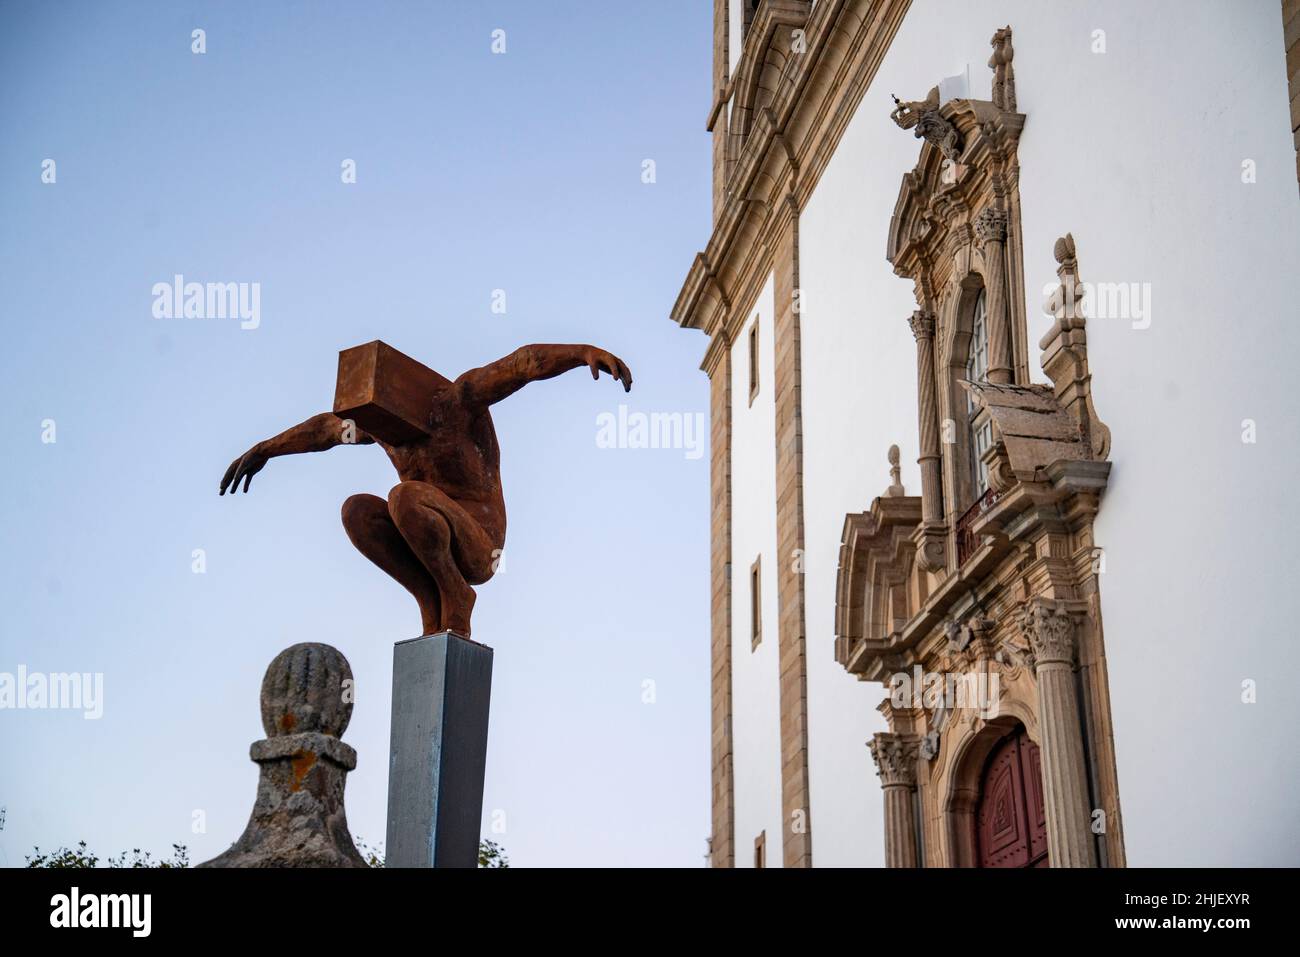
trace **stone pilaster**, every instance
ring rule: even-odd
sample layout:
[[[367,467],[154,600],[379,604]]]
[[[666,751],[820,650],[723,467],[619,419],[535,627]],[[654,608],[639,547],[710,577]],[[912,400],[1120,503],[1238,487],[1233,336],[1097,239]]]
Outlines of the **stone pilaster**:
[[[1044,599],[1034,597],[1021,610],[1021,626],[1031,647],[1037,680],[1041,759],[1050,863],[1054,867],[1095,867],[1096,862],[1091,832],[1087,781],[1083,749],[1083,736],[1074,681],[1075,623],[1061,603],[1054,604]]]
[[[712,343],[704,367],[710,379],[711,457],[711,698],[712,820],[711,863],[713,867],[735,867],[734,804],[734,777],[732,735],[732,703],[731,460],[732,364],[730,343],[720,331]]]
[[[975,221],[975,232],[983,250],[986,269],[986,303],[989,328],[989,366],[987,377],[989,382],[1007,384],[1013,382],[1012,340],[1006,290],[1005,255],[1005,244],[1007,232],[1007,216],[1005,211],[990,207],[981,212]]]
[[[919,867],[915,806],[916,770],[918,742],[914,736],[878,732],[868,744],[880,778],[884,799],[885,854],[887,867]]]
[[[729,129],[729,115],[723,99],[728,95],[729,81],[729,5],[727,0],[714,0],[713,47],[713,101],[711,109],[709,128],[712,136],[712,205],[713,221],[715,225],[725,209],[727,194],[727,167],[726,152]]]
[[[802,489],[802,449],[800,317],[796,306],[799,283],[798,246],[799,212],[790,198],[786,201],[784,220],[774,238],[775,348],[775,454],[776,492],[780,738],[781,746],[783,829],[783,862],[786,867],[812,867],[808,753],[807,677],[805,629],[805,598],[802,562],[797,560],[804,550],[804,523]]]

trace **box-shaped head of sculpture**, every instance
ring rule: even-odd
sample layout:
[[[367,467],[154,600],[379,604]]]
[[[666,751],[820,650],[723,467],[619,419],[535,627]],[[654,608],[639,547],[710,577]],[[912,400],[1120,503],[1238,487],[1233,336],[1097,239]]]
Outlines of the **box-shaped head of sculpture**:
[[[415,360],[379,340],[340,351],[333,413],[341,419],[350,419],[372,436],[390,444],[401,444],[431,433],[430,418],[434,396],[452,385],[449,380]]]

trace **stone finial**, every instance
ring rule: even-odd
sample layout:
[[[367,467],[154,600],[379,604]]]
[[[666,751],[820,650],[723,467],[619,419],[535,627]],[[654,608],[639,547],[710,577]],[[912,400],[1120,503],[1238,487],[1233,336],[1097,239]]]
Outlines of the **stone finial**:
[[[906,495],[905,489],[901,482],[900,453],[899,447],[895,444],[888,449],[888,459],[890,467],[891,484],[886,493],[889,497],[897,497]]]
[[[1052,381],[1056,397],[1076,421],[1094,460],[1103,462],[1109,454],[1110,430],[1099,419],[1094,407],[1091,392],[1084,304],[1088,287],[1080,281],[1076,245],[1072,235],[1068,233],[1056,240],[1053,251],[1057,264],[1058,286],[1049,296],[1043,309],[1054,320],[1040,341],[1042,367]]]
[[[1009,25],[996,31],[991,40],[993,51],[988,64],[994,73],[992,92],[992,101],[997,108],[1006,112],[1015,112],[1017,108],[1013,65],[1014,51],[1012,44],[1012,31]]]
[[[1066,273],[1073,275],[1077,274],[1077,262],[1075,244],[1071,233],[1067,233],[1066,235],[1057,239],[1054,245],[1053,253],[1058,265],[1058,275],[1063,278]]]
[[[282,651],[269,665],[261,687],[261,714],[267,738],[252,744],[249,756],[261,769],[254,807],[244,833],[224,854],[197,866],[204,867],[367,867],[348,830],[344,804],[345,775],[356,766],[356,751],[339,739],[351,718],[353,691],[352,673],[346,658],[334,647],[317,643],[302,643]]]
[[[317,643],[300,643],[282,651],[268,667],[262,684],[260,701],[263,727],[269,738],[295,733],[318,732],[339,739],[347,728],[352,712],[352,674],[346,658],[334,647]]]

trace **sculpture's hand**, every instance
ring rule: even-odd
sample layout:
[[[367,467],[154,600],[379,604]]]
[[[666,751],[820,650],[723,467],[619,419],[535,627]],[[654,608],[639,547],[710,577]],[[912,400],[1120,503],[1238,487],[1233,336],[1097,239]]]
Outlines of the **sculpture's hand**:
[[[224,496],[228,487],[232,495],[237,492],[240,480],[244,479],[244,492],[247,493],[253,476],[263,468],[269,457],[262,449],[262,443],[258,443],[243,455],[232,462],[226,471],[221,481],[219,494]]]
[[[582,358],[591,371],[594,379],[598,379],[600,371],[606,371],[617,381],[622,381],[626,393],[631,391],[632,376],[628,367],[622,361],[612,354],[599,348],[589,347],[583,351]]]

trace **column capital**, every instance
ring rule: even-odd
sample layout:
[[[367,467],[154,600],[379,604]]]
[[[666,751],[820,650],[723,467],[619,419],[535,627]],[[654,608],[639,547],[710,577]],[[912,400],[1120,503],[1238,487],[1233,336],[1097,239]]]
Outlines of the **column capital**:
[[[935,332],[935,320],[933,314],[925,310],[918,309],[914,311],[907,320],[915,338],[919,342],[924,339],[932,339]]]
[[[915,736],[890,733],[876,733],[868,743],[883,789],[893,786],[916,787],[916,762],[918,754],[919,742]]]
[[[1028,600],[1022,607],[1020,613],[1020,626],[1029,642],[1034,655],[1036,666],[1056,662],[1072,665],[1074,656],[1074,622],[1063,601],[1052,602],[1037,596]]]
[[[974,222],[974,227],[978,240],[982,246],[990,242],[1005,242],[1007,230],[1007,216],[1006,211],[991,207],[983,210],[976,218]]]

